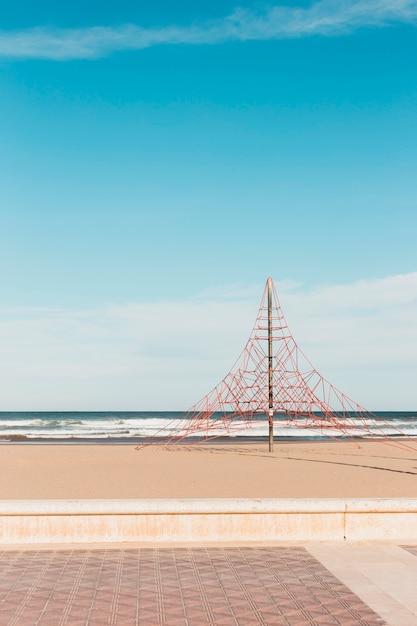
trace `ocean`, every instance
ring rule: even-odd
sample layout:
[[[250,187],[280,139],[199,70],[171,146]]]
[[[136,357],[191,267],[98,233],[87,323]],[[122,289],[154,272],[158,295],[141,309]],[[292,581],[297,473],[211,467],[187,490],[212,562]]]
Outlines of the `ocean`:
[[[151,440],[156,441],[163,441],[175,434],[175,429],[185,425],[184,412],[145,412],[141,411],[129,412],[114,411],[104,412],[0,412],[0,443],[115,443],[139,443]],[[383,421],[384,436],[401,437],[417,438],[417,411],[413,412],[377,412],[373,414]],[[274,435],[276,440],[316,440],[339,435],[334,429],[318,428],[305,428],[288,423],[286,416],[276,416],[274,424]],[[237,439],[246,441],[264,439],[267,435],[268,428],[266,419],[257,419],[254,428],[222,435],[221,440]],[[380,437],[380,432],[373,429],[371,421],[369,424],[370,436]],[[358,437],[362,434],[359,429],[353,435]]]

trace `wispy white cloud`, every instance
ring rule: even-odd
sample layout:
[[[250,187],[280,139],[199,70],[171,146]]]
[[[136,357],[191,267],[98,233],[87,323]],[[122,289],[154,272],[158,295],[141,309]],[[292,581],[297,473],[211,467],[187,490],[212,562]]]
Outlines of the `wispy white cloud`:
[[[416,351],[417,347],[417,272],[392,276],[381,279],[368,279],[345,285],[319,286],[309,291],[301,289],[283,294],[284,311],[295,336],[301,347],[314,362],[314,356],[331,368],[347,370],[357,369],[399,369],[413,367],[417,371]]]
[[[68,29],[41,27],[18,31],[0,31],[0,57],[62,60],[99,58],[117,51],[142,49],[157,45],[186,45],[215,44],[230,41],[262,40],[295,38],[316,35],[334,36],[351,32],[362,27],[383,27],[398,23],[416,24],[417,20],[417,0],[321,0],[306,8],[275,5],[260,13],[239,7],[230,15],[220,19],[183,26],[168,26],[157,28],[145,28],[131,24],[110,27],[94,26],[86,28]]]
[[[0,312],[0,389],[3,410],[85,410],[90,409],[117,410],[186,409],[204,395],[224,377],[245,345],[255,320],[263,286],[257,287],[255,296],[251,287],[237,296],[236,290],[227,288],[188,300],[121,304],[83,311],[57,310],[24,310]],[[290,281],[277,284],[282,306],[295,339],[318,370],[345,393],[369,409],[414,409],[416,405],[415,382],[417,371],[417,272],[342,285],[322,286],[309,290]]]

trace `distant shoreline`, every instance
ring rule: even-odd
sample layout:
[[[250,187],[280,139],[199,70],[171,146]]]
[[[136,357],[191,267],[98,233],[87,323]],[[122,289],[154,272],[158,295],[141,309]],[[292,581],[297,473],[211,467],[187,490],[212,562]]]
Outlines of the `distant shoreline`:
[[[106,438],[35,438],[19,435],[8,438],[0,438],[0,445],[102,445],[106,446],[110,445],[159,446],[172,446],[179,445],[183,446],[208,445],[261,444],[267,441],[267,437],[241,437],[237,436],[233,437],[220,437],[208,440],[202,439],[187,439],[175,441],[165,441],[161,438],[148,439],[137,437],[127,438],[114,438],[110,437]],[[417,437],[411,437],[408,435],[396,435],[381,437],[358,437],[356,436],[348,437],[341,435],[340,437],[316,436],[304,436],[284,437],[278,436],[273,438],[275,443],[301,443],[350,442],[367,442],[391,440],[415,440],[417,443]]]
[[[254,416],[252,425],[238,417],[229,420],[227,416],[215,415],[213,421],[207,424],[202,420],[200,429],[195,429],[183,412],[149,412],[143,411],[89,412],[0,412],[0,444],[80,444],[92,443],[102,445],[141,445],[145,442],[163,444],[168,440],[187,435],[186,443],[204,440],[208,432],[214,443],[255,443],[265,441],[268,437],[268,423],[265,415]],[[371,440],[385,438],[417,438],[417,412],[381,412],[374,417],[366,415],[362,418],[344,420],[341,414],[339,427],[337,416],[331,423],[327,420],[301,417],[296,418],[282,414],[274,418],[274,437],[276,442],[343,441],[347,439],[362,440]]]

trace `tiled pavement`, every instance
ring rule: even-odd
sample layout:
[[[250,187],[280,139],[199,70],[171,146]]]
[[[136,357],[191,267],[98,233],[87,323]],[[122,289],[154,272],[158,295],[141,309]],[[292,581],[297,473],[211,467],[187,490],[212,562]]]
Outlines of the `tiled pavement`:
[[[382,626],[414,626],[413,603],[405,597],[397,601],[389,588],[389,580],[400,576],[400,587],[412,586],[410,598],[417,595],[417,547],[315,544],[305,546],[131,548],[8,550],[0,551],[0,626],[99,626],[103,625],[136,626],[256,626]],[[385,567],[385,583],[381,583],[382,567],[378,563],[382,552],[382,563],[394,566],[394,573]]]

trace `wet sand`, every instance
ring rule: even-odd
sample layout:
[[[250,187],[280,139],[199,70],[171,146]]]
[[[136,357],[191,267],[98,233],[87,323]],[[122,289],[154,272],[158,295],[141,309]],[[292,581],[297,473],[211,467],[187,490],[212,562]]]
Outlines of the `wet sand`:
[[[246,444],[208,444],[186,448],[182,446],[147,446],[137,450],[134,445],[4,444],[0,446],[0,499],[163,498],[376,498],[417,497],[417,450],[404,450],[379,442],[362,443],[325,441],[321,442],[275,442],[274,452],[270,454],[266,443]]]

